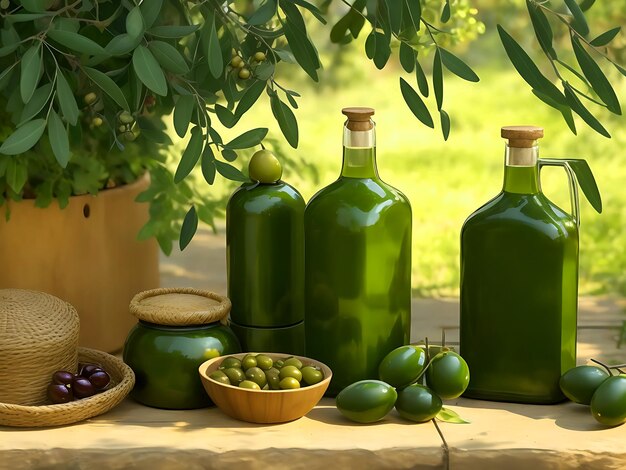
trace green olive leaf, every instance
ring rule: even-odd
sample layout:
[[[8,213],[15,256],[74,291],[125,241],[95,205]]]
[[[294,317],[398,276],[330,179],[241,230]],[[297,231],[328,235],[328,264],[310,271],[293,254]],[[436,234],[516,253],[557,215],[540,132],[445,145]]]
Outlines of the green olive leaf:
[[[198,24],[196,25],[165,26],[157,26],[150,28],[147,32],[152,35],[157,37],[166,38],[180,38],[185,37],[193,33],[199,29],[201,25]]]
[[[167,96],[167,82],[164,74],[158,62],[148,48],[140,44],[134,51],[132,59],[133,67],[137,76],[145,86],[158,95],[163,96]]]
[[[217,103],[215,105],[215,111],[218,118],[223,125],[228,128],[231,128],[237,123],[238,119],[229,109]]]
[[[411,73],[415,67],[416,58],[416,54],[414,49],[405,43],[401,41],[399,51],[399,56],[400,62],[403,68],[407,73]]]
[[[260,144],[267,134],[269,130],[266,128],[256,128],[245,132],[224,145],[225,148],[232,149],[246,149]]]
[[[163,4],[163,0],[150,0],[141,2],[140,7],[143,20],[146,29],[152,27],[155,22],[158,18],[162,8]]]
[[[518,43],[500,25],[496,25],[498,30],[502,44],[511,62],[521,76],[532,88],[537,90],[550,97],[555,101],[560,104],[566,105],[567,103],[561,91],[549,80],[543,75],[528,55]]]
[[[442,23],[447,23],[449,20],[451,16],[450,4],[449,0],[445,0],[445,3],[443,8],[442,11],[440,19]]]
[[[54,109],[51,109],[48,118],[48,136],[53,153],[57,161],[62,168],[66,168],[70,157],[70,152],[68,134],[66,129],[61,119],[55,111]]]
[[[55,41],[73,51],[93,55],[97,55],[108,56],[104,48],[94,41],[80,34],[71,31],[57,30],[49,30],[47,35]]]
[[[196,105],[196,98],[192,95],[181,95],[177,101],[174,109],[173,122],[175,130],[179,137],[183,138],[186,134],[194,110]]]
[[[7,155],[18,155],[32,148],[39,140],[43,134],[46,127],[46,119],[36,119],[26,123],[19,127],[4,141],[0,147],[0,153]]]
[[[413,113],[422,123],[431,128],[434,128],[434,124],[431,116],[424,102],[411,86],[400,76],[400,89],[405,102]]]
[[[66,121],[73,126],[77,124],[79,115],[79,111],[77,103],[69,84],[61,69],[57,69],[57,81],[56,85],[57,91],[57,99],[58,99],[61,112]]]
[[[203,139],[202,128],[195,126],[191,132],[191,138],[181,158],[174,177],[174,182],[177,183],[181,182],[194,168],[202,152],[204,143]]]
[[[246,182],[250,179],[244,175],[241,171],[232,165],[228,163],[218,160],[214,160],[214,164],[218,172],[224,177],[230,180],[242,182]]]
[[[214,78],[218,78],[222,75],[224,68],[223,58],[217,33],[214,18],[212,18],[210,29],[208,47],[208,57],[209,71]]]
[[[406,10],[404,10],[408,12],[408,16],[416,32],[420,31],[421,11],[421,5],[420,0],[405,0],[405,4]]]
[[[163,41],[152,41],[147,45],[161,66],[165,69],[177,74],[185,74],[190,70],[188,65],[181,53],[173,46]]]
[[[427,79],[422,67],[417,57],[415,63],[416,80],[420,93],[425,97],[429,97],[429,88]]]
[[[51,83],[47,83],[36,89],[28,103],[23,108],[18,126],[30,120],[40,112],[48,102],[51,96],[53,89]]]
[[[553,32],[546,16],[538,4],[530,0],[526,0],[526,4],[534,31],[538,41],[542,48],[552,59],[556,59],[557,55],[552,45],[553,39]]]
[[[451,123],[450,122],[450,118],[447,112],[442,109],[438,112],[440,112],[440,117],[442,132],[445,141],[446,139],[446,142],[449,136]]]
[[[266,0],[250,17],[247,21],[248,25],[259,25],[264,24],[268,22],[273,18],[276,13],[277,9],[277,0]]]
[[[586,37],[589,33],[589,28],[584,14],[576,0],[564,0],[565,3],[573,17],[573,21],[571,23],[572,28],[583,36]]]
[[[141,42],[143,37],[139,36],[134,38],[128,34],[121,34],[112,38],[106,46],[105,50],[109,55],[114,56],[120,56],[125,55],[134,50]]]
[[[319,21],[323,24],[327,23],[323,15],[321,10],[316,6],[305,0],[291,0],[296,4],[306,9]]]
[[[571,40],[572,46],[577,60],[583,73],[591,86],[601,100],[606,104],[608,109],[614,114],[621,115],[621,109],[619,101],[611,85],[600,68],[589,54],[584,48],[576,37],[572,35]]]
[[[576,95],[576,93],[567,82],[564,82],[565,92],[565,97],[572,110],[577,114],[593,129],[600,134],[608,138],[612,138],[609,133],[602,125],[584,106]]]
[[[568,164],[575,174],[580,187],[588,201],[591,205],[598,213],[602,213],[603,207],[600,192],[591,169],[585,159],[564,159]]]
[[[117,84],[108,76],[99,70],[88,67],[83,67],[83,70],[88,77],[109,96],[123,109],[130,112],[130,108],[124,94]]]
[[[616,27],[601,34],[592,40],[591,39],[590,44],[596,47],[600,47],[605,46],[611,42],[620,31],[622,27]]]
[[[20,91],[22,100],[25,104],[29,102],[36,88],[40,78],[43,67],[41,49],[41,42],[38,41],[35,45],[31,46],[24,54],[21,60]]]
[[[129,36],[133,38],[138,38],[143,36],[145,29],[145,25],[140,6],[136,6],[132,8],[126,17],[126,29]]]
[[[197,230],[198,224],[198,217],[194,206],[192,206],[185,216],[181,229],[179,240],[179,246],[181,251],[185,249],[191,241]]]
[[[235,115],[237,120],[245,114],[253,105],[258,99],[266,87],[266,83],[262,81],[258,81],[253,84],[247,89],[245,91],[236,107],[235,111]]]
[[[297,121],[293,112],[288,105],[281,101],[277,94],[272,94],[270,97],[270,103],[272,112],[283,134],[288,142],[293,148],[297,148],[299,137],[298,126]]]
[[[206,182],[210,185],[214,184],[216,174],[215,157],[211,148],[208,144],[204,150],[201,159],[201,167],[203,176]]]
[[[449,51],[439,46],[437,50],[441,53],[441,63],[452,73],[465,80],[472,82],[478,82],[479,78],[473,70],[459,58]]]
[[[434,55],[433,62],[432,76],[433,86],[435,96],[438,110],[441,110],[443,101],[443,81],[442,64],[440,52],[440,48],[437,48]]]
[[[458,424],[468,424],[471,422],[462,418],[454,411],[443,406],[439,413],[437,414],[436,419],[443,422]]]

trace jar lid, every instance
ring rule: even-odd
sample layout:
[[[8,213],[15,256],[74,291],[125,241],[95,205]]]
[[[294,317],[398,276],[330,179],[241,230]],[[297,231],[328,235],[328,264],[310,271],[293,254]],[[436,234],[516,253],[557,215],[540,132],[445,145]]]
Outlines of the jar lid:
[[[162,325],[179,326],[208,324],[219,321],[227,316],[231,308],[231,301],[226,297],[209,291],[190,288],[161,288],[141,292],[134,296],[130,304],[130,312],[139,320]]]

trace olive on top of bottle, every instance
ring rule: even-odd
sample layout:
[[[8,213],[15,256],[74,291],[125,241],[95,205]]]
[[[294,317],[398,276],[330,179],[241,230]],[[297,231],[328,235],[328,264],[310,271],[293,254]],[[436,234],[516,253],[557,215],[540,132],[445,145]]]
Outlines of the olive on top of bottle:
[[[73,373],[69,371],[57,371],[53,373],[51,382],[47,389],[47,395],[50,402],[54,404],[59,404],[71,402],[72,400],[86,398],[98,393],[105,391],[111,382],[110,376],[99,364],[79,364],[78,373]]]
[[[322,369],[312,364],[306,364],[296,357],[290,356],[278,358],[272,358],[264,354],[250,354],[245,355],[241,360],[230,356],[223,359],[217,370],[209,374],[209,378],[219,383],[243,388],[263,390],[278,390],[295,389],[314,385],[320,382],[325,378]],[[255,384],[257,387],[252,386],[251,383]]]

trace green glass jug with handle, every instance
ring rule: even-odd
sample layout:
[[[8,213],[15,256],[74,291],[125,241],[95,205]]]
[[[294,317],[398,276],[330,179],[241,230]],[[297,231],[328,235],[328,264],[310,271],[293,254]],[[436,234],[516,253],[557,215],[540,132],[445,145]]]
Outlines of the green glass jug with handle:
[[[307,355],[327,364],[333,371],[333,377],[327,395],[335,395],[348,385],[359,380],[377,378],[378,365],[388,352],[409,342],[411,293],[411,206],[403,194],[380,179],[376,165],[375,127],[371,117],[375,111],[370,108],[347,108],[342,111],[348,118],[344,126],[343,165],[340,176],[336,181],[320,191],[310,200],[305,210],[305,344]]]
[[[577,313],[579,246],[579,213],[577,180],[589,200],[597,211],[601,212],[601,199],[591,171],[584,160],[540,159],[537,140],[543,136],[543,128],[529,126],[502,127],[501,136],[507,139],[503,191],[468,217],[463,226],[461,234],[460,352],[470,367],[470,383],[464,395],[471,398],[539,404],[556,403],[564,399],[559,387],[559,378],[566,371],[576,365]],[[562,166],[569,177],[572,213],[565,212],[543,194],[540,183],[540,169],[545,166]]]

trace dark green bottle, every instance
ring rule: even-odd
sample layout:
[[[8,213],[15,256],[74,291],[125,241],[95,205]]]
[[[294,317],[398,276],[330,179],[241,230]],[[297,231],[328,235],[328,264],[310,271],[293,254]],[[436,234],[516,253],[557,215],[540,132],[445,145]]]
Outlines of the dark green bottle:
[[[543,129],[529,126],[516,126],[502,128],[502,137],[509,139],[505,152],[504,184],[502,192],[471,215],[464,224],[461,234],[460,352],[470,367],[470,384],[464,396],[482,399],[528,403],[555,403],[564,399],[559,387],[559,377],[566,371],[576,365],[576,342],[579,238],[578,231],[578,196],[573,172],[567,161],[538,159],[537,139],[543,136]],[[574,214],[570,215],[551,202],[541,191],[539,176],[540,167],[546,165],[564,166],[568,171]]]
[[[325,363],[333,370],[333,378],[327,393],[332,396],[356,380],[377,378],[379,364],[388,352],[409,342],[411,293],[411,209],[408,200],[401,192],[382,181],[377,172],[375,160],[375,134],[372,108],[349,108],[342,111],[349,117],[344,128],[343,167],[339,179],[316,194],[308,203],[305,214],[305,326],[307,355]]]
[[[304,316],[304,250],[303,217],[305,205],[303,198],[296,189],[279,179],[281,175],[280,165],[270,153],[264,150],[256,153],[250,163],[250,173],[255,182],[245,183],[235,191],[228,202],[226,218],[228,287],[228,296],[232,302],[231,326],[241,341],[244,351],[278,352],[296,354],[304,354],[303,322]],[[276,164],[274,175],[266,171],[269,164]]]

